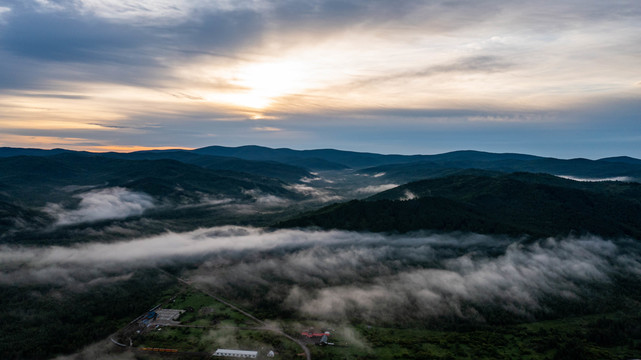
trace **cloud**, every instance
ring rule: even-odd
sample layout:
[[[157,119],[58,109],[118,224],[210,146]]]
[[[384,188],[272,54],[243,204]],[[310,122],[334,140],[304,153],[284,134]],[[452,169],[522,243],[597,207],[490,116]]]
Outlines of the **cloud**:
[[[177,209],[190,209],[208,207],[219,207],[223,208],[231,206],[238,200],[236,199],[218,196],[214,196],[207,194],[201,194],[200,198],[196,200],[198,202],[189,202],[177,205]],[[167,208],[163,209],[167,211]],[[174,206],[173,204],[169,206]]]
[[[307,245],[321,240],[332,243],[356,239],[364,241],[371,239],[383,238],[376,235],[362,235],[338,231],[320,232],[293,230],[271,231],[257,228],[230,226],[223,226],[182,233],[168,233],[153,237],[108,243],[94,243],[69,247],[54,246],[47,248],[24,249],[3,246],[0,259],[9,264],[31,263],[37,265],[69,264],[74,265],[99,265],[103,264],[120,266],[127,263],[140,262],[145,266],[156,265],[173,258],[184,258],[223,251],[241,251],[249,249],[261,250],[272,249],[284,245],[288,246]]]
[[[233,257],[215,257],[205,262],[191,277],[226,294],[246,293],[247,289],[268,288],[267,292],[254,294],[274,301],[307,317],[337,321],[349,318],[377,322],[393,322],[451,316],[483,321],[483,309],[493,308],[528,319],[555,311],[549,300],[573,301],[590,306],[601,300],[592,290],[594,286],[609,286],[620,276],[640,277],[641,259],[637,245],[633,251],[625,242],[619,244],[593,237],[574,239],[550,239],[532,244],[523,244],[514,240],[468,235],[444,235],[372,238],[364,242],[361,234],[353,234],[352,242],[328,244],[320,242],[315,246],[281,253],[270,252],[250,259],[237,259]],[[285,290],[281,284],[290,284]]]
[[[4,16],[11,11],[11,8],[7,7],[0,6],[0,24],[2,24]]]
[[[263,208],[277,207],[284,206],[290,204],[290,200],[271,194],[266,194],[260,191],[261,190],[252,189],[250,190],[244,190],[243,194],[250,196],[254,199],[253,207],[255,208],[255,211],[259,211]]]
[[[583,178],[566,175],[555,175],[562,178],[576,181],[589,182],[615,181],[626,182],[634,182],[635,180],[634,178],[626,176],[613,177],[605,178]]]
[[[595,304],[610,291],[619,296],[621,289],[613,287],[617,278],[641,279],[641,248],[633,241],[621,240],[613,241],[588,236],[579,238],[549,239],[527,244],[517,239],[469,234],[432,235],[420,233],[394,236],[338,231],[269,230],[249,227],[223,226],[182,233],[170,233],[124,241],[46,247],[0,246],[0,284],[53,284],[81,289],[100,283],[120,281],[136,269],[166,265],[190,265],[191,270],[183,276],[228,296],[251,293],[250,298],[270,301],[284,311],[294,311],[302,316],[330,320],[358,319],[377,322],[428,319],[441,316],[451,316],[483,321],[483,309],[494,308],[516,316],[529,318],[555,311],[550,304],[559,299],[589,306]],[[601,293],[592,289],[609,286],[611,290]]]
[[[310,183],[314,181],[322,181],[323,179],[317,176],[313,176],[315,177],[304,177],[299,180],[301,182],[306,183]],[[317,174],[311,173],[312,175],[316,175]]]
[[[23,93],[19,96],[30,97],[45,98],[64,99],[79,100],[83,99],[87,99],[90,97],[82,95],[59,94],[55,94],[35,93]]]
[[[357,189],[355,192],[361,194],[368,194],[377,193],[388,190],[394,188],[398,186],[398,184],[382,184],[380,185],[372,185]]]
[[[360,1],[270,1],[147,0],[129,1],[101,0],[63,1],[7,0],[0,15],[0,93],[0,118],[19,126],[1,129],[24,137],[15,146],[46,146],[28,136],[86,139],[100,150],[119,145],[170,146],[208,146],[214,138],[222,145],[262,144],[278,147],[339,147],[357,150],[420,153],[472,148],[491,151],[545,152],[547,156],[603,156],[629,154],[637,140],[631,136],[638,129],[637,56],[640,47],[636,30],[640,15],[633,1],[617,1],[615,5],[596,1],[554,3],[481,1],[472,2]],[[86,129],[87,118],[98,124],[117,122],[140,130],[135,132],[119,128]],[[68,124],[83,123],[76,128],[53,129],[40,126],[52,116]],[[251,127],[285,129],[295,137],[266,136],[260,131],[246,131]],[[268,127],[244,122],[251,117],[275,119]],[[30,92],[55,95],[48,98],[23,96]],[[144,123],[162,121],[161,128],[145,128]],[[267,104],[263,109],[249,109],[247,104],[260,103]],[[291,78],[293,68],[300,68],[300,77]],[[276,68],[280,73],[255,71]],[[624,98],[630,104],[623,106],[618,102]],[[360,91],[344,91],[352,86]]]
[[[268,10],[270,6],[268,2],[247,0],[233,1],[182,0],[141,0],[125,3],[115,0],[81,0],[76,3],[78,10],[103,18],[118,22],[140,22],[150,25],[160,22],[167,24],[186,22],[191,18],[204,12],[227,13],[238,11],[247,11],[258,12]]]
[[[408,190],[405,190],[403,195],[404,196],[399,199],[403,201],[410,200],[417,198],[417,197],[415,194]]]
[[[314,187],[308,185],[302,184],[285,185],[284,187],[287,189],[312,198],[319,201],[324,202],[338,201],[344,199],[340,196],[332,193],[328,190],[324,188]]]
[[[271,207],[278,206],[283,206],[289,204],[290,202],[289,200],[273,195],[264,195],[266,196],[257,197],[256,202],[258,205]]]
[[[619,257],[624,256],[613,243],[595,239],[549,241],[526,246],[515,244],[509,246],[504,254],[496,258],[479,257],[469,254],[443,261],[444,268],[437,268],[402,271],[391,276],[378,276],[364,284],[327,287],[317,291],[294,288],[287,299],[291,305],[299,309],[306,315],[336,319],[356,314],[373,321],[388,321],[400,316],[404,310],[412,309],[412,318],[427,318],[444,315],[454,315],[460,317],[471,317],[476,315],[475,307],[498,306],[511,313],[522,316],[544,311],[545,297],[556,297],[568,299],[578,299],[593,296],[584,284],[608,283],[622,271],[627,274],[636,273],[641,269],[641,263],[637,253],[632,263]]]
[[[82,18],[70,14],[60,15],[48,13],[22,12],[12,17],[1,39],[5,49],[19,55],[31,58],[43,60],[86,62],[107,62],[114,61],[130,63],[135,62],[134,58],[127,55],[126,50],[142,47],[145,31],[129,26],[119,26],[101,21],[97,19]]]
[[[267,132],[275,132],[282,131],[282,129],[274,127],[255,127],[252,129],[256,131]]]
[[[268,231],[263,229],[231,226],[224,226],[185,233],[171,233],[145,238],[107,243],[96,242],[65,247],[61,246],[39,247],[20,247],[0,245],[0,261],[4,265],[0,275],[0,283],[10,284],[33,283],[52,283],[60,285],[82,283],[105,276],[109,277],[136,269],[176,263],[196,263],[213,254],[222,253],[243,253],[247,251],[266,251],[278,248],[291,248],[306,247],[319,241],[329,244],[339,242],[351,242],[354,238],[368,241],[371,237],[342,232]]]
[[[381,83],[394,82],[400,83],[419,78],[431,77],[451,73],[490,73],[507,71],[511,69],[514,65],[507,61],[496,56],[483,55],[459,59],[455,61],[450,61],[446,64],[435,65],[425,68],[412,71],[405,71],[377,77],[370,77],[366,79],[349,84],[348,87],[355,89],[368,86],[377,85]]]
[[[89,125],[93,125],[98,126],[103,128],[112,129],[129,129],[133,127],[131,127],[118,125],[114,125],[97,123],[89,123]]]
[[[132,216],[138,216],[155,206],[153,198],[145,193],[136,192],[120,187],[114,187],[84,192],[74,197],[81,199],[76,209],[66,209],[57,204],[48,204],[44,210],[56,218],[56,225],[67,225],[111,219],[123,219]]]

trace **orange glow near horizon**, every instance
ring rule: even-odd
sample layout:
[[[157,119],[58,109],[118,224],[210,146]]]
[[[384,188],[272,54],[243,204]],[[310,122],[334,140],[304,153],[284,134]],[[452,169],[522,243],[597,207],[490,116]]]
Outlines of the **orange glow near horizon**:
[[[120,152],[124,153],[140,151],[157,150],[193,150],[197,148],[195,148],[174,146],[156,147],[149,147],[134,145],[106,145],[102,146],[98,146],[84,147],[84,151],[97,152]]]
[[[0,143],[5,147],[19,147],[47,149],[62,148],[69,150],[95,152],[130,152],[152,150],[193,150],[196,149],[192,147],[174,146],[156,146],[152,147],[135,145],[119,145],[113,144],[97,145],[87,145],[91,140],[83,138],[64,137],[42,136],[10,135],[6,135],[0,134]]]

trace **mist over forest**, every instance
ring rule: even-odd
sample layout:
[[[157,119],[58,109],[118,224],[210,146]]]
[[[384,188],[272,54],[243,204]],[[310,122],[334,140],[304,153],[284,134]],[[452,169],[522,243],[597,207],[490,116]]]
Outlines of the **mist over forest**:
[[[272,231],[256,228],[227,226],[202,229],[186,233],[168,233],[152,237],[107,243],[89,243],[71,246],[24,247],[3,245],[0,249],[0,260],[3,264],[0,283],[7,285],[51,284],[75,291],[89,291],[93,285],[126,279],[133,271],[161,266],[197,266],[186,273],[187,277],[232,298],[264,299],[262,306],[278,306],[282,314],[292,310],[300,317],[307,316],[327,320],[350,318],[370,322],[409,322],[441,317],[450,317],[484,322],[496,320],[484,316],[483,309],[488,307],[503,310],[518,319],[546,318],[555,314],[554,302],[598,301],[602,289],[614,288],[621,277],[635,282],[641,275],[641,247],[633,240],[607,240],[593,236],[573,238],[552,238],[525,242],[519,239],[472,234],[427,234],[391,235],[338,231],[279,230]]]

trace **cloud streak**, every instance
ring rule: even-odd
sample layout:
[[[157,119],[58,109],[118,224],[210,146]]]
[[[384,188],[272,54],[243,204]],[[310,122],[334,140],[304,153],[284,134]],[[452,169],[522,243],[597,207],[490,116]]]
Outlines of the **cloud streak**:
[[[583,178],[566,175],[557,175],[557,176],[562,178],[576,181],[587,182],[593,182],[614,181],[627,182],[631,182],[635,181],[635,179],[627,176],[611,177],[607,178]]]
[[[398,184],[382,184],[380,185],[372,185],[357,189],[355,192],[361,194],[371,194],[380,192],[388,190],[394,188],[398,186]],[[374,177],[379,177],[377,173]]]
[[[317,201],[324,202],[339,201],[343,199],[343,197],[339,195],[334,194],[330,190],[323,188],[310,186],[305,184],[293,184],[284,186],[287,189],[295,192],[312,198]],[[301,180],[306,183],[315,179],[311,179],[308,181],[303,181],[308,179]]]

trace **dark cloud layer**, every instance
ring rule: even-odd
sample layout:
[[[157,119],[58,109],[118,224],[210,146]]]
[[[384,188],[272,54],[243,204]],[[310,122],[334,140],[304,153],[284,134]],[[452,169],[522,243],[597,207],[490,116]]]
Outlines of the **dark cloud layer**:
[[[67,61],[84,63],[103,62],[122,62],[129,63],[132,59],[126,54],[144,45],[144,37],[140,35],[141,30],[134,27],[111,24],[95,18],[80,18],[58,14],[26,13],[11,18],[1,38],[4,49],[19,55],[46,61]]]

